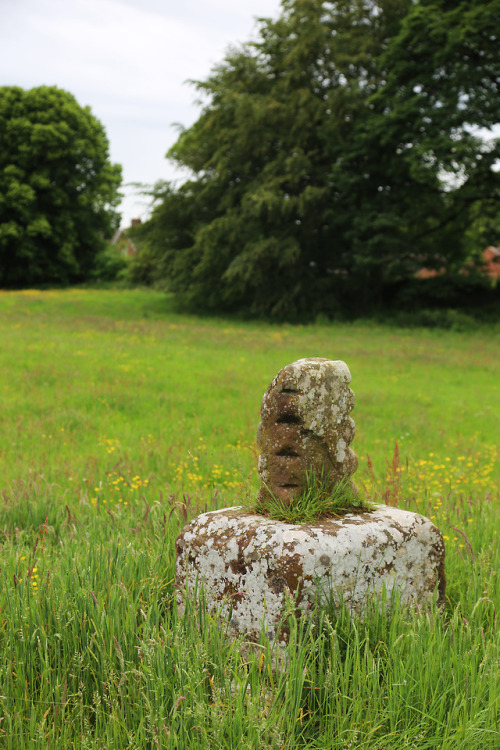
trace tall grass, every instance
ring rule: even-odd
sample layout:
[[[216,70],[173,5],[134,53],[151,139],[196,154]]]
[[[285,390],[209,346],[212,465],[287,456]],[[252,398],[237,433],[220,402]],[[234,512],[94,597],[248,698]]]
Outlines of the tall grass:
[[[0,395],[1,399],[0,490],[3,500],[0,528],[0,746],[8,748],[315,748],[490,750],[499,746],[498,719],[499,590],[497,421],[499,348],[487,331],[473,335],[351,326],[286,328],[181,317],[171,312],[161,297],[149,292],[63,292],[0,294]],[[227,636],[227,622],[193,604],[180,616],[176,603],[174,539],[184,523],[198,511],[239,502],[256,491],[254,437],[261,395],[274,373],[287,362],[310,354],[348,361],[358,402],[354,415],[359,433],[353,446],[362,459],[356,479],[369,497],[424,513],[442,529],[446,544],[447,599],[444,613],[411,611],[394,603],[390,617],[375,607],[361,619],[332,604],[297,622],[291,605],[289,661],[285,670],[273,669],[276,659],[264,634],[259,648],[249,651]]]
[[[318,476],[312,471],[306,471],[305,486],[303,490],[287,502],[278,497],[268,488],[268,496],[262,500],[253,498],[247,506],[249,511],[277,520],[293,524],[307,524],[326,518],[340,518],[348,513],[362,513],[375,509],[375,504],[363,497],[348,477],[343,477],[336,486],[332,488],[322,472]]]

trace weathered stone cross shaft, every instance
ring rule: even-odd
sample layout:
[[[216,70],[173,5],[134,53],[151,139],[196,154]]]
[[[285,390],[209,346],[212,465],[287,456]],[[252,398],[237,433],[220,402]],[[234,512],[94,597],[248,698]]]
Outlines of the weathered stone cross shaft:
[[[311,471],[317,479],[321,477],[326,489],[330,490],[342,480],[351,476],[357,468],[357,457],[349,446],[355,435],[355,424],[349,415],[354,406],[354,394],[349,385],[351,378],[349,369],[344,362],[317,358],[307,358],[291,363],[279,371],[264,394],[261,409],[261,420],[257,433],[257,441],[261,451],[258,469],[263,484],[259,491],[259,499],[262,506],[272,495],[288,504],[306,488],[306,474]]]

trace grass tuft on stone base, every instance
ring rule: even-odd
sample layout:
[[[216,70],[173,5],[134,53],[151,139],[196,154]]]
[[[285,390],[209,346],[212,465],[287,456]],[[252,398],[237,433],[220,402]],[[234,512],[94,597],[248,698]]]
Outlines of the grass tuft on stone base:
[[[268,487],[269,495],[264,501],[259,499],[248,509],[253,512],[280,521],[293,524],[307,524],[327,518],[340,518],[349,513],[361,513],[373,511],[376,506],[361,495],[360,491],[354,486],[349,478],[343,478],[333,489],[329,488],[322,473],[319,478],[312,472],[306,472],[306,489],[288,504],[276,497]]]

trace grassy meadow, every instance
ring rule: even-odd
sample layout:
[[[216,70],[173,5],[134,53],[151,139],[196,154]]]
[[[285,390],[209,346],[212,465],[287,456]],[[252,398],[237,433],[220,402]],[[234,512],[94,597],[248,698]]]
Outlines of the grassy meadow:
[[[193,317],[174,313],[169,298],[148,290],[79,290],[0,292],[0,648],[0,748],[249,749],[333,748],[483,750],[499,747],[499,489],[500,337],[496,328],[465,332],[394,328],[366,323],[290,326]],[[251,657],[226,635],[228,623],[195,606],[180,616],[175,604],[175,538],[185,521],[202,510],[242,503],[257,492],[255,434],[262,394],[275,373],[285,364],[307,355],[347,361],[356,395],[354,448],[361,462],[355,479],[369,498],[424,513],[442,529],[446,543],[447,603],[444,613],[409,611],[395,604],[391,618],[374,611],[361,618],[330,608],[298,623],[290,613],[290,662],[286,672],[272,671],[273,655],[263,637],[260,657]]]

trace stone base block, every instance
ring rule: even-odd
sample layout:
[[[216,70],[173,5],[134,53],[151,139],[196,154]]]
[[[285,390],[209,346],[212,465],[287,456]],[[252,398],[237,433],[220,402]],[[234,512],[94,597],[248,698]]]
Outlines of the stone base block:
[[[183,530],[176,542],[176,577],[182,602],[183,592],[190,596],[203,584],[209,607],[225,612],[232,611],[231,624],[237,633],[245,633],[251,639],[258,639],[264,624],[271,641],[281,635],[277,632],[287,598],[293,595],[300,611],[324,597],[342,598],[355,611],[362,612],[369,600],[385,591],[389,603],[393,589],[398,588],[402,601],[424,606],[431,601],[436,586],[441,602],[445,596],[444,545],[441,533],[428,519],[418,514],[386,506],[378,506],[374,511],[358,515],[350,514],[338,519],[326,519],[313,524],[295,525],[272,520],[237,507],[205,513],[192,520]]]

